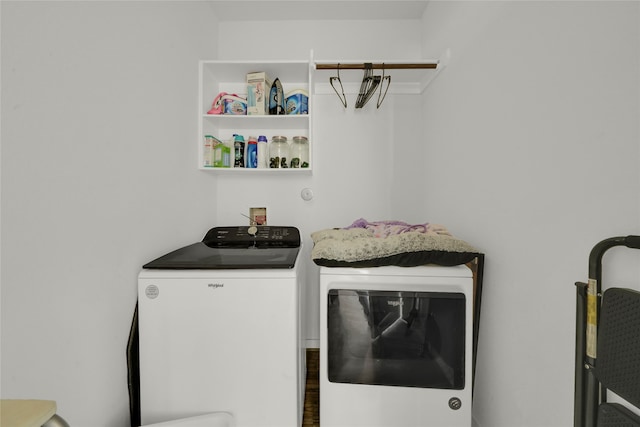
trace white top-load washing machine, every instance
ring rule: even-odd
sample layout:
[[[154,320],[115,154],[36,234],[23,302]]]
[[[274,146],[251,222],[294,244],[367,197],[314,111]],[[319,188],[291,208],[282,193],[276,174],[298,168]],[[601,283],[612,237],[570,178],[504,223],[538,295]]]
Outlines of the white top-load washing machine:
[[[414,267],[387,266],[370,268],[321,268],[320,273],[320,403],[320,418],[323,427],[470,427],[472,403],[473,277],[470,269],[462,265],[450,267],[427,265]]]
[[[301,337],[300,234],[295,227],[217,227],[210,230],[203,240],[170,253],[145,265],[138,278],[138,301],[140,393],[140,414],[142,425],[225,411],[232,415],[236,427],[298,427],[302,424],[305,378],[305,355]]]

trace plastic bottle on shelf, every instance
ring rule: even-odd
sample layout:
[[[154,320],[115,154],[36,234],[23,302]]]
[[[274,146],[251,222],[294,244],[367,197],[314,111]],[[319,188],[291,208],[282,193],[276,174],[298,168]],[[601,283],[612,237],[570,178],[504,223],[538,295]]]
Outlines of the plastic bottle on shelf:
[[[203,167],[213,167],[213,151],[214,141],[213,136],[209,135],[204,135],[203,158]]]
[[[229,168],[231,166],[230,153],[231,152],[230,148],[227,144],[223,143],[219,143],[214,147],[213,152],[213,167]]]
[[[290,165],[291,168],[309,168],[309,145],[307,137],[303,136],[294,136],[292,144],[290,148],[290,158],[291,156]]]
[[[241,135],[234,135],[234,167],[241,168],[245,167],[245,156],[244,158],[245,146],[244,137]]]
[[[263,135],[258,136],[257,151],[257,168],[268,168],[268,163],[267,159],[269,158],[267,138]]]
[[[246,168],[257,168],[258,164],[257,149],[257,140],[255,136],[249,136],[246,148]]]
[[[269,151],[269,168],[288,168],[289,151],[289,147],[285,136],[273,136],[270,144]]]

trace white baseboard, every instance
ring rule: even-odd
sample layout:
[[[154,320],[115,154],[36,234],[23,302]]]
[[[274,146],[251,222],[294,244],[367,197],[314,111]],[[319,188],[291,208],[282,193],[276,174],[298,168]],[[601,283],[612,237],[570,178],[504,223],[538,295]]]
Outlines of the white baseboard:
[[[319,339],[306,339],[305,342],[305,348],[309,349],[318,348],[320,347],[320,343]]]

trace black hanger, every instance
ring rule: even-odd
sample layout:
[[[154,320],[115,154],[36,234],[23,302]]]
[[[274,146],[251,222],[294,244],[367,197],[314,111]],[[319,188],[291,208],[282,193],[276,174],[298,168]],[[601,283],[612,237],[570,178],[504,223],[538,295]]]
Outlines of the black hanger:
[[[377,108],[381,108],[380,107],[385,98],[390,85],[391,80],[391,76],[389,75],[385,76],[385,72],[384,63],[383,64],[383,69],[382,67],[383,72],[380,86],[380,90],[378,95]],[[387,80],[387,84],[383,94],[382,89],[384,85],[384,80]]]
[[[360,91],[357,99],[355,108],[360,108],[364,107],[375,91],[381,81],[381,77],[373,75],[373,63],[364,63],[365,67],[364,74],[361,84]]]
[[[347,108],[347,100],[344,91],[339,72],[340,66],[339,62],[337,65],[337,77],[330,77],[330,83],[335,92],[338,96],[344,107],[345,108]],[[337,80],[340,85],[341,90],[340,94],[334,85],[334,81],[335,81]]]

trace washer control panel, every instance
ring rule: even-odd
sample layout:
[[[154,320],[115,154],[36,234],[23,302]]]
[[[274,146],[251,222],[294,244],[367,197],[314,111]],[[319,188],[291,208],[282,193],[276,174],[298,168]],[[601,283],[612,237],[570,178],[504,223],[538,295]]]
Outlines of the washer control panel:
[[[203,239],[203,243],[210,247],[244,247],[248,246],[265,247],[299,247],[301,242],[298,228],[287,226],[258,226],[215,227],[209,230]]]

